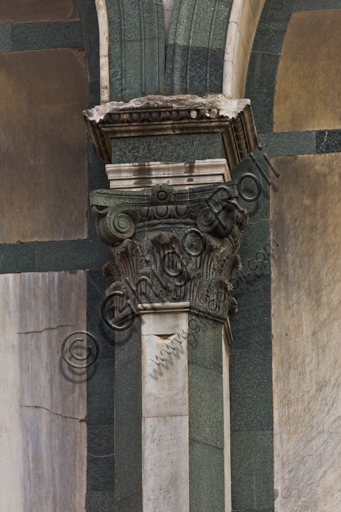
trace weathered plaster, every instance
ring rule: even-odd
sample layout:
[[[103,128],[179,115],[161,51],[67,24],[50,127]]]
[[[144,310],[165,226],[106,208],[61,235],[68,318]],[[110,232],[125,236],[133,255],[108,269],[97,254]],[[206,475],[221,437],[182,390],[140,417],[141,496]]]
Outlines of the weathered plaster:
[[[284,42],[278,72],[274,103],[274,132],[292,132],[341,128],[341,119],[340,110],[334,107],[340,102],[340,91],[339,78],[341,70],[340,56],[339,29],[341,22],[341,10],[302,12],[296,12],[292,14]]]
[[[56,22],[74,20],[79,19],[75,6],[72,0],[13,0],[9,2],[3,1],[0,5],[0,25],[7,24],[33,23],[40,22]]]
[[[2,147],[0,174],[1,183],[0,194],[0,243],[83,239],[87,237],[87,145],[86,128],[81,116],[81,110],[87,103],[87,72],[85,51],[80,49],[56,49],[48,50],[0,53],[0,106],[2,117],[0,136]]]

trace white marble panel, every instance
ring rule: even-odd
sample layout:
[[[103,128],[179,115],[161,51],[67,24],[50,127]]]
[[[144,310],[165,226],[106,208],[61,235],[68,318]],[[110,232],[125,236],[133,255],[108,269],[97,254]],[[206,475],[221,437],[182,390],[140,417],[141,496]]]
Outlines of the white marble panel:
[[[172,12],[174,4],[174,0],[163,0],[164,11],[165,31],[165,36],[166,44],[168,41],[169,31],[171,23]]]
[[[138,306],[141,313],[142,349],[142,417],[143,483],[143,512],[189,512],[189,425],[188,386],[188,354],[187,343],[189,302],[178,303],[147,304]]]
[[[341,508],[341,275],[340,257],[341,251],[341,208],[340,195],[341,173],[341,153],[275,158],[274,162],[281,175],[277,188],[271,189],[271,235],[278,245],[272,265],[273,368],[275,504],[275,512],[339,512]]]
[[[188,441],[189,433],[188,416],[156,417],[143,419],[143,512],[189,512],[189,445]]]
[[[175,335],[167,336],[147,335],[142,337],[142,415],[145,417],[160,416],[175,416],[188,415],[188,360],[187,333],[180,333]]]
[[[193,162],[174,163],[162,162],[154,162],[138,163],[106,164],[106,171],[111,189],[119,189],[140,190],[149,189],[158,184],[167,183],[177,189],[189,188],[194,187],[229,181],[231,178],[226,159],[209,159],[205,160],[197,160]]]
[[[188,301],[183,303],[146,304],[138,306],[141,313],[142,311],[141,320],[141,329],[142,335],[173,335],[177,333],[183,333],[188,331],[188,309],[190,304]]]
[[[227,34],[224,60],[223,77],[223,94],[230,98],[236,99],[244,96],[245,85],[248,65],[253,42],[262,10],[266,0],[234,0],[231,9]]]
[[[106,0],[95,0],[96,8],[97,12],[98,24],[99,29],[100,71],[101,105],[110,101],[110,85],[109,62],[109,29],[107,9],[106,4]]]
[[[0,512],[46,512],[85,511],[86,475],[86,385],[84,373],[73,373],[61,363],[61,344],[64,337],[76,329],[84,330],[86,323],[86,272],[72,272],[0,275],[0,353]]]

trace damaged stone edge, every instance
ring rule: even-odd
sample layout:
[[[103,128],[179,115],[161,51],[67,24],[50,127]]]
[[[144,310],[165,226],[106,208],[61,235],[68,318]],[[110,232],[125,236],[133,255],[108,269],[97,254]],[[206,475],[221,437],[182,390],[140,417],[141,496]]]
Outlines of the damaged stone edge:
[[[91,110],[84,110],[83,114],[91,141],[98,156],[107,164],[111,164],[111,149],[112,139],[130,137],[210,133],[222,133],[229,169],[233,168],[251,152],[258,144],[258,140],[250,102],[248,99],[229,100],[222,94],[213,95],[202,97],[190,95],[182,96],[148,96],[132,100],[126,103],[122,102],[111,102],[98,106]]]

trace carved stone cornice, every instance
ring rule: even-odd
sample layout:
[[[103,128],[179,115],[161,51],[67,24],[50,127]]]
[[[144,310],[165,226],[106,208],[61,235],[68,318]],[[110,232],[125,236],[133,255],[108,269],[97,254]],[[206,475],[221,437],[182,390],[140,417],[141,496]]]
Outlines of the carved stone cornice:
[[[94,191],[91,195],[91,203],[94,214],[97,218],[97,228],[100,239],[110,245],[116,261],[107,264],[104,271],[114,279],[109,291],[121,292],[121,308],[125,307],[128,300],[136,312],[138,303],[182,302],[187,301],[207,309],[209,315],[224,318],[235,309],[235,302],[229,296],[230,285],[229,281],[232,271],[239,268],[240,260],[237,253],[240,242],[240,234],[247,221],[247,213],[237,203],[237,185],[232,181],[228,183],[177,191],[167,184],[155,186],[152,191],[134,192],[123,192],[111,190]]]
[[[189,95],[167,96],[148,96],[132,100],[126,103],[122,102],[111,102],[83,112],[84,117],[92,143],[99,157],[107,164],[111,164],[111,140],[117,138],[159,135],[191,134],[200,133],[222,133],[228,162],[230,169],[234,167],[243,159],[257,146],[258,142],[250,101],[246,99],[238,100],[228,100],[223,94],[208,94],[204,97]]]

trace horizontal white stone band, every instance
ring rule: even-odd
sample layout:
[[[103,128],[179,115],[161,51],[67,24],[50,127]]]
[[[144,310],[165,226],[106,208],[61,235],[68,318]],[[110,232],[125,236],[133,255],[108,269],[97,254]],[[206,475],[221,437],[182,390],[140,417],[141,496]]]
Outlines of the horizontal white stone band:
[[[177,189],[192,187],[203,185],[207,185],[229,181],[231,179],[226,159],[212,159],[208,160],[198,160],[191,162],[178,163],[158,162],[115,164],[106,164],[106,171],[110,184],[110,189],[124,189],[141,190],[151,188],[157,184],[167,183]]]
[[[188,311],[191,302],[187,301],[185,302],[173,302],[175,303],[167,302],[163,303],[143,304],[138,304],[138,308],[141,313],[152,313],[169,312],[171,313],[176,311],[179,312],[184,311]]]

